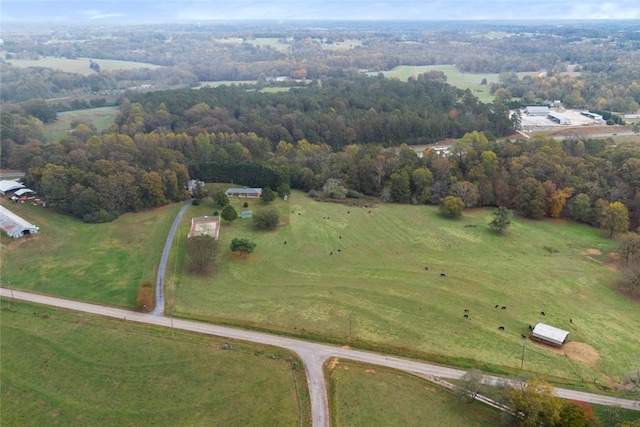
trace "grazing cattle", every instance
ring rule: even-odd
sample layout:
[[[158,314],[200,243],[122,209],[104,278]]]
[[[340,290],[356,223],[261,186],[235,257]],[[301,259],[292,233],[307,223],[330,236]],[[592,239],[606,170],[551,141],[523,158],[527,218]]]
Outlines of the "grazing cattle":
[[[343,237],[339,236],[339,240],[340,239]]]
[[[496,309],[500,307],[499,306],[497,303],[494,308]]]
[[[465,314],[466,313],[469,313],[469,309],[464,309]]]
[[[428,266],[425,266],[425,270],[429,271],[428,270]]]
[[[521,335],[522,338],[525,339],[526,339],[526,336],[525,335]]]
[[[504,326],[499,326],[498,329],[500,330],[504,330],[505,329]]]
[[[528,325],[529,330],[532,331],[533,329],[532,325]]]
[[[501,308],[502,310],[506,310],[508,308],[506,306],[502,306]]]
[[[287,243],[287,241],[284,241],[285,246]]]
[[[469,316],[468,314],[464,314],[464,318],[467,318],[468,320]]]
[[[341,249],[338,249],[338,252],[341,252]]]
[[[371,210],[369,210],[368,213],[371,213]]]
[[[333,252],[331,250],[330,255],[333,255]]]
[[[572,319],[570,317],[569,321],[570,319],[570,323],[573,323]]]
[[[298,215],[301,215],[301,213],[298,213]]]
[[[544,316],[545,316],[545,312],[543,311],[541,311],[540,314]]]
[[[350,214],[350,211],[347,211],[348,214]]]
[[[441,273],[440,276],[442,277],[446,277],[446,274],[445,273]]]

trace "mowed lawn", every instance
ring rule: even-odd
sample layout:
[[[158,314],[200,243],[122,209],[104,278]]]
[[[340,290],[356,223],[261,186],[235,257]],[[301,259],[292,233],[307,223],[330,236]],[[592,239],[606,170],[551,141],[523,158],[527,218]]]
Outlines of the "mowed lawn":
[[[621,275],[607,267],[617,242],[602,237],[597,229],[564,221],[535,221],[517,218],[505,236],[494,235],[488,228],[491,210],[466,211],[460,220],[442,218],[435,207],[385,204],[364,208],[315,201],[296,191],[287,202],[275,201],[287,223],[272,232],[255,232],[249,219],[222,224],[220,235],[221,252],[215,276],[183,275],[184,245],[191,217],[214,212],[210,201],[187,212],[175,246],[168,279],[168,299],[178,314],[271,329],[299,335],[315,335],[344,342],[357,341],[403,350],[442,355],[460,360],[470,359],[480,363],[519,369],[522,361],[522,334],[528,334],[528,327],[541,321],[570,331],[570,339],[593,347],[601,360],[590,364],[571,360],[563,354],[530,341],[525,352],[524,369],[576,380],[610,377],[617,380],[638,363],[634,359],[640,352],[640,305],[619,295],[612,287]],[[249,237],[258,244],[255,253],[242,259],[234,256],[228,248],[233,237]],[[261,210],[260,201],[250,201],[249,209]],[[242,209],[240,201],[233,201],[238,211]],[[469,319],[463,318],[464,310],[469,309]]]
[[[164,244],[173,220],[180,208],[179,204],[138,213],[129,213],[108,224],[87,224],[71,217],[59,214],[52,210],[27,204],[4,204],[7,208],[40,228],[40,232],[30,237],[12,240],[2,236],[2,272],[0,279],[2,286],[11,286],[16,288],[88,301],[133,308],[141,280],[150,280],[155,283],[157,269]]]
[[[375,366],[365,365],[342,360],[337,363],[329,363],[328,381],[331,394],[332,425],[337,426],[363,427],[378,426],[432,427],[449,426],[496,426],[501,424],[501,416],[499,412],[479,403],[470,404],[452,392],[437,386],[424,379],[412,375]]]
[[[69,111],[59,113],[56,121],[45,125],[45,136],[47,143],[55,142],[68,137],[72,122],[77,121],[89,124],[93,124],[96,128],[96,132],[100,133],[107,128],[109,124],[113,122],[118,113],[118,107],[100,107],[96,108]]]
[[[147,327],[90,315],[66,312],[20,302],[8,311],[11,300],[4,300],[1,314],[2,351],[0,424],[4,426],[233,426],[298,426],[299,420],[308,421],[309,401],[303,397],[299,405],[297,387],[289,358],[294,356],[282,350],[263,346],[232,342],[178,331],[172,335],[167,329]],[[295,370],[298,384],[305,384],[304,369]]]

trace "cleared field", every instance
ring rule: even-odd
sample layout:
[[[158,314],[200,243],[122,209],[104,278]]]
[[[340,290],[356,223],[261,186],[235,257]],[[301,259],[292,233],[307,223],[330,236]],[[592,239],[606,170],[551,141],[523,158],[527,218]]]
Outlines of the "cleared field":
[[[469,404],[451,392],[436,386],[426,380],[404,373],[373,366],[358,364],[346,361],[330,363],[329,383],[333,426],[407,426],[437,427],[444,426],[500,426],[501,414],[479,403]]]
[[[118,113],[118,107],[102,107],[100,108],[95,108],[63,112],[58,114],[58,118],[55,122],[45,125],[45,136],[47,143],[56,142],[68,136],[69,131],[71,127],[71,123],[75,121],[80,121],[89,124],[93,124],[98,132],[102,132],[114,120]]]
[[[0,424],[8,426],[70,426],[74,425],[113,426],[165,425],[176,426],[218,425],[231,426],[299,426],[299,420],[308,420],[309,408],[308,399],[302,398],[299,409],[294,373],[299,384],[305,384],[304,370],[298,368],[293,372],[289,358],[294,356],[282,350],[263,346],[225,341],[179,331],[172,335],[169,331],[87,315],[67,312],[21,303],[7,309],[11,302],[3,300],[1,315],[2,352]]]
[[[58,214],[51,210],[26,204],[11,204],[9,209],[40,227],[40,232],[28,238],[13,240],[7,238],[2,240],[1,264],[2,272],[0,279],[1,286],[12,286],[17,288],[117,306],[134,307],[140,281],[147,279],[155,283],[156,272],[164,243],[174,217],[180,209],[180,205],[174,205],[134,214],[125,214],[112,223],[102,224],[86,224],[70,217]]]
[[[461,73],[454,65],[434,65],[432,66],[398,66],[389,71],[382,72],[387,78],[396,78],[405,81],[410,77],[416,77],[420,74],[434,70],[442,71],[447,77],[447,82],[453,86],[463,89],[470,89],[474,95],[484,102],[489,102],[493,101],[493,96],[489,92],[489,85],[492,83],[497,83],[499,75],[490,73],[480,74]],[[516,73],[521,78],[526,75],[531,75],[536,73],[523,72],[525,73]],[[487,79],[487,85],[481,85],[483,79]],[[372,72],[368,75],[377,75],[379,72]]]
[[[616,380],[635,366],[634,355],[640,354],[640,343],[635,333],[640,327],[640,305],[622,297],[611,288],[620,277],[609,257],[617,243],[601,237],[597,229],[562,221],[533,221],[516,218],[507,236],[497,236],[489,231],[490,210],[467,211],[459,221],[442,218],[434,207],[387,204],[369,208],[349,207],[337,204],[317,202],[296,191],[287,202],[275,201],[288,223],[272,233],[257,233],[249,220],[236,220],[233,224],[222,223],[220,234],[221,260],[215,277],[183,275],[184,242],[191,217],[211,213],[215,208],[207,204],[188,210],[175,244],[172,268],[167,279],[170,304],[175,304],[179,315],[281,331],[299,336],[315,336],[340,342],[359,342],[404,352],[446,356],[446,362],[464,366],[477,365],[495,372],[505,369],[511,372],[520,368],[522,352],[522,334],[528,334],[528,324],[547,323],[570,331],[570,339],[595,352],[595,358],[583,360],[575,347],[567,354],[529,341],[523,364],[530,371],[555,375],[576,381],[610,378]],[[255,254],[239,260],[229,252],[229,243],[233,237],[249,237],[257,243]],[[261,209],[261,203],[249,201],[249,209]],[[469,309],[469,319],[463,318],[464,309]],[[242,201],[233,201],[238,212]]]
[[[70,59],[54,57],[43,57],[37,60],[15,59],[7,60],[12,66],[25,68],[28,67],[42,67],[56,69],[66,72],[87,75],[95,74],[94,70],[90,68],[90,59],[86,58]],[[143,68],[147,68],[151,69],[162,68],[163,66],[139,62],[101,59],[93,59],[100,67],[101,71],[127,70]]]

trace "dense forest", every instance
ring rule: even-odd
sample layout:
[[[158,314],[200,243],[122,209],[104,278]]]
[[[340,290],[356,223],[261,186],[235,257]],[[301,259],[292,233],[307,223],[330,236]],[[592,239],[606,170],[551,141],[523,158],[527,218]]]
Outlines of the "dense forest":
[[[538,135],[524,141],[499,138],[512,132],[514,124],[503,107],[481,104],[469,93],[424,77],[404,83],[375,77],[347,79],[324,79],[320,85],[284,93],[259,93],[240,87],[223,87],[198,91],[182,90],[135,94],[123,101],[116,121],[103,134],[96,134],[89,126],[79,123],[67,139],[48,145],[41,143],[40,121],[17,113],[2,113],[3,165],[27,171],[26,181],[54,208],[91,222],[112,220],[119,214],[186,199],[185,186],[190,174],[194,179],[207,163],[216,163],[232,171],[234,165],[248,170],[260,170],[314,196],[341,198],[375,197],[387,202],[437,204],[446,196],[459,197],[467,207],[500,205],[515,209],[532,218],[565,216],[597,226],[605,225],[612,208],[619,209],[624,229],[640,226],[640,147],[630,144],[611,145],[610,141],[594,139],[560,141]],[[429,148],[419,154],[405,142],[429,142],[442,137],[457,138],[447,153]]]

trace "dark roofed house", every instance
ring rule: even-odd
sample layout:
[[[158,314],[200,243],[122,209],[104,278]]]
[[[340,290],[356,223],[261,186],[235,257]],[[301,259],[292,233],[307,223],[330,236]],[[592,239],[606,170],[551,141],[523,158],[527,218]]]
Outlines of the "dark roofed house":
[[[569,332],[552,326],[541,323],[538,323],[533,329],[532,334],[532,338],[545,343],[560,347],[566,342],[568,338]]]
[[[262,188],[248,188],[230,188],[226,190],[226,195],[232,197],[260,198],[262,193]]]

